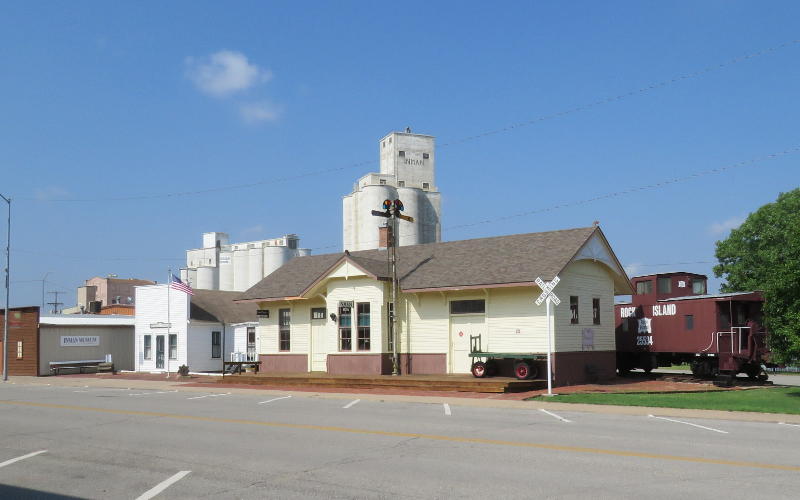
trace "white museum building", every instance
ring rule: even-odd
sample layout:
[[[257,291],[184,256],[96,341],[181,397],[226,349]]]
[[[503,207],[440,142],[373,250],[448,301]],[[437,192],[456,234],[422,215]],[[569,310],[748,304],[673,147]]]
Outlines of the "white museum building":
[[[257,317],[255,304],[236,304],[232,300],[239,296],[238,292],[211,290],[194,290],[194,295],[170,288],[168,284],[136,287],[135,344],[135,370],[147,372],[176,372],[181,365],[187,365],[192,372],[222,372],[224,361],[254,359],[257,351],[256,338]]]

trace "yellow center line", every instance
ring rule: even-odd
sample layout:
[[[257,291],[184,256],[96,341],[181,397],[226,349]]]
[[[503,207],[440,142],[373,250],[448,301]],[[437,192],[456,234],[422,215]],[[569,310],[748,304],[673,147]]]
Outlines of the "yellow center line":
[[[351,428],[331,426],[274,422],[188,415],[145,411],[113,409],[33,402],[0,400],[0,404],[78,411],[149,417],[156,417],[183,420],[294,429],[406,438],[415,438],[438,441],[538,449],[578,453],[582,453],[694,463],[800,472],[800,466],[738,461],[674,455],[594,448],[561,445],[452,436]]]

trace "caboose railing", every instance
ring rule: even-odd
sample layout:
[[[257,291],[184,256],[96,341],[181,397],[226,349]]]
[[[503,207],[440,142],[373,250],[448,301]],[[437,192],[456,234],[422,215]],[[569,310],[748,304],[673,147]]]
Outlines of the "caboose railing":
[[[720,338],[725,338],[725,336],[729,336],[730,342],[730,352],[733,354],[741,354],[743,350],[746,350],[746,346],[743,346],[743,338],[746,336],[742,334],[744,333],[750,334],[750,327],[731,327],[730,331],[724,331],[716,332],[716,351],[720,353]]]

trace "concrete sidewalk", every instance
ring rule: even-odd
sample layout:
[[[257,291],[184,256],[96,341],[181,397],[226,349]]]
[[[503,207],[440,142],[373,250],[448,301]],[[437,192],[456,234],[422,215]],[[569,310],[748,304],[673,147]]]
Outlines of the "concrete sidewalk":
[[[783,423],[800,425],[800,415],[710,410],[685,409],[654,407],[577,404],[540,401],[501,400],[488,398],[481,399],[436,395],[400,395],[350,392],[342,393],[252,388],[239,388],[228,386],[219,387],[215,383],[199,384],[195,381],[189,382],[174,379],[152,380],[117,379],[67,376],[57,377],[18,377],[9,377],[9,384],[69,387],[82,387],[149,390],[177,390],[183,392],[229,393],[247,395],[257,394],[286,395],[290,394],[294,397],[337,399],[352,399],[355,393],[364,400],[438,404],[447,403],[452,406],[517,409],[541,409],[585,412],[590,413],[646,416],[652,414],[661,416],[706,419],[775,423]]]

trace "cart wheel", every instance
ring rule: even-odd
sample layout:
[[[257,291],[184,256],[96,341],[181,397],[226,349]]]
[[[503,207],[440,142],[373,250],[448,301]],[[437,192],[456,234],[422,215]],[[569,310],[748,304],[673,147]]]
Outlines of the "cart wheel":
[[[514,373],[517,379],[521,380],[525,380],[531,377],[531,372],[532,372],[530,364],[524,361],[519,361],[514,364]]]
[[[474,377],[479,378],[483,378],[487,376],[487,368],[486,363],[479,361],[472,363],[471,371]]]
[[[494,361],[488,361],[487,360],[486,365],[487,376],[492,377],[496,375],[497,371],[497,363]]]

